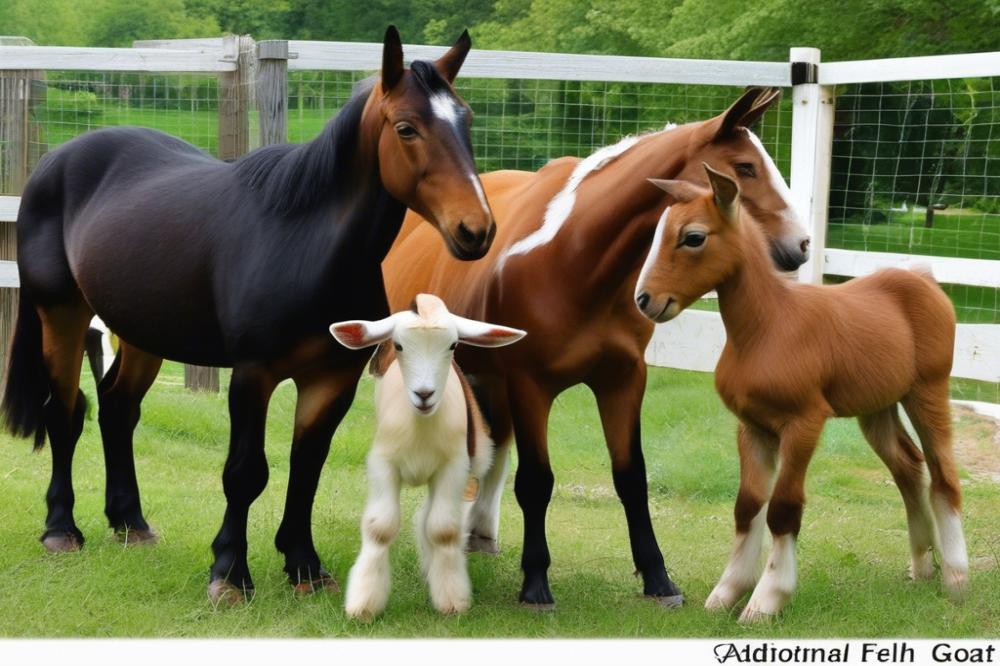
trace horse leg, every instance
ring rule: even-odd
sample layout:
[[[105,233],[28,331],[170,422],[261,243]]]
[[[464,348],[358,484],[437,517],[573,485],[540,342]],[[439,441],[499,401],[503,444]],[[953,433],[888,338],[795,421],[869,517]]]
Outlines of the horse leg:
[[[75,497],[72,484],[72,460],[77,442],[82,431],[87,402],[79,389],[79,383],[87,326],[92,314],[85,301],[78,296],[74,301],[57,305],[37,308],[42,328],[42,346],[44,362],[49,376],[50,396],[44,407],[44,421],[52,452],[52,475],[46,497],[47,509],[46,528],[40,540],[49,552],[79,551],[84,542],[84,537],[76,525],[73,515]]]
[[[597,401],[606,441],[611,460],[614,486],[625,512],[635,570],[643,577],[643,593],[668,608],[683,605],[683,593],[668,577],[663,557],[655,536],[649,512],[647,478],[641,443],[640,422],[641,407],[646,381],[646,368],[640,357],[627,364],[617,364],[600,372],[590,384]]]
[[[957,599],[963,597],[968,576],[968,558],[961,522],[961,494],[956,463],[953,454],[948,382],[946,378],[939,382],[917,385],[903,398],[902,402],[921,442],[931,478],[930,491],[931,504],[936,520],[940,545],[942,577],[945,586],[951,596]]]
[[[935,537],[935,525],[930,505],[928,490],[923,471],[924,457],[905,431],[899,420],[898,407],[894,405],[886,410],[858,418],[862,432],[871,446],[889,469],[902,496],[906,510],[911,553],[911,578],[916,579],[928,579],[934,575],[932,548]]]
[[[501,500],[509,468],[510,441],[512,429],[510,411],[505,392],[480,390],[478,386],[473,386],[490,430],[491,438],[494,443],[494,455],[489,469],[480,483],[480,491],[469,513],[468,524],[469,532],[466,547],[467,552],[480,552],[490,554],[499,554],[499,528]]]
[[[758,570],[767,512],[766,507],[770,496],[778,447],[777,438],[741,422],[738,432],[738,443],[740,462],[740,486],[734,509],[736,535],[729,561],[719,581],[706,601],[705,606],[707,610],[722,610],[731,608],[742,595],[753,588],[758,578]]]
[[[285,570],[292,585],[300,592],[311,592],[321,588],[338,588],[334,577],[322,567],[314,545],[311,527],[311,514],[321,472],[329,451],[333,435],[352,403],[362,366],[348,369],[324,372],[295,379],[298,391],[288,485],[284,514],[275,539],[276,548],[285,555]]]
[[[773,538],[772,549],[763,573],[740,617],[740,622],[746,623],[763,621],[777,614],[790,599],[796,586],[796,567],[795,548],[805,500],[804,484],[807,468],[818,442],[825,419],[824,415],[804,415],[788,423],[781,432],[779,443],[779,471],[767,510],[767,523]]]
[[[524,539],[521,563],[524,579],[519,599],[523,605],[540,610],[554,609],[554,600],[549,587],[547,576],[550,559],[545,530],[545,516],[551,498],[554,482],[547,449],[547,431],[548,419],[554,397],[551,392],[539,386],[529,378],[511,378],[509,393],[516,444],[518,452],[518,465],[515,478],[515,494],[524,516]]]
[[[209,597],[212,602],[232,605],[241,601],[252,593],[253,585],[247,562],[247,523],[249,507],[265,488],[268,477],[268,467],[264,449],[264,430],[269,400],[277,383],[271,373],[256,365],[239,365],[234,368],[229,391],[229,409],[231,424],[230,446],[222,477],[227,504],[222,525],[212,544],[215,559],[210,571]]]
[[[117,356],[109,372],[99,386],[99,418],[105,458],[106,480],[105,513],[117,537],[128,545],[154,543],[158,538],[143,517],[135,468],[133,446],[133,434],[141,413],[140,406],[143,398],[155,379],[162,364],[162,359],[122,342]]]

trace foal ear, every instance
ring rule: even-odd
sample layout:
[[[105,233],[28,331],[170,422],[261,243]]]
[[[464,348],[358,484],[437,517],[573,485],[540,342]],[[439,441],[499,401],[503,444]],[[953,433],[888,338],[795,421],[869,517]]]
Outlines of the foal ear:
[[[385,341],[391,338],[395,327],[395,316],[391,316],[375,321],[352,320],[331,324],[329,328],[331,334],[338,342],[350,349],[362,349]]]
[[[730,220],[735,220],[735,215],[739,202],[739,188],[736,182],[726,175],[713,169],[709,164],[703,163],[705,169],[712,188],[715,202],[720,211]]]
[[[744,119],[750,117],[751,112],[763,99],[765,95],[770,95],[772,90],[760,87],[750,87],[718,118],[719,124],[712,141],[722,141],[732,137],[737,127],[748,125]],[[768,102],[761,111],[766,110]]]
[[[402,77],[404,71],[401,39],[398,30],[393,24],[386,29],[383,45],[383,53],[381,73],[381,83],[383,92],[386,93],[394,87]]]
[[[677,180],[665,180],[653,178],[647,178],[649,182],[667,193],[674,200],[670,203],[683,203],[692,201],[706,194],[706,191],[694,184],[687,181]]]
[[[471,47],[471,39],[467,30],[465,30],[452,47],[435,62],[435,66],[438,70],[450,83],[454,82],[460,69],[464,62]]]
[[[460,341],[477,347],[499,347],[509,345],[523,338],[527,334],[523,330],[467,319],[456,315],[452,315],[457,328]]]

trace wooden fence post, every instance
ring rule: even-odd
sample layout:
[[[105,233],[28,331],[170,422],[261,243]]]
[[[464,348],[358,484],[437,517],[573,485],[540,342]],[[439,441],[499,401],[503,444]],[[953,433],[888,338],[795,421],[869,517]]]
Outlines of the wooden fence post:
[[[279,144],[287,142],[288,59],[289,55],[287,40],[267,40],[257,43],[256,96],[256,107],[258,112],[260,141],[261,145]]]
[[[36,106],[45,100],[44,72],[32,70],[0,70],[0,194],[16,195],[20,193],[31,171],[46,148],[42,143],[37,124],[32,123],[32,114]],[[17,314],[18,304],[18,290],[13,288],[0,288],[0,368],[6,368],[6,358]],[[0,222],[0,260],[16,261],[16,225],[9,222]],[[23,37],[0,37],[0,46],[34,46],[33,41]]]
[[[252,104],[255,63],[254,41],[249,35],[229,35],[223,39],[223,57],[234,61],[238,64],[236,71],[219,73],[218,78],[218,158],[225,160],[234,160],[250,150],[250,128],[249,115]],[[220,374],[218,368],[189,365],[185,365],[184,372],[185,387],[192,390],[218,392],[220,388]]]

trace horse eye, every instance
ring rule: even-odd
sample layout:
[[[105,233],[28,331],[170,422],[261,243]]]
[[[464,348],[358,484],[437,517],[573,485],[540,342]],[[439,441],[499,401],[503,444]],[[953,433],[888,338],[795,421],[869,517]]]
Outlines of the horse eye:
[[[395,128],[399,136],[404,139],[412,139],[418,136],[417,130],[411,125],[409,123],[401,122],[396,125]]]
[[[398,343],[394,343],[394,347],[396,351],[401,352],[402,350],[402,346]]]
[[[702,246],[705,242],[706,238],[706,234],[699,232],[692,232],[685,234],[681,242],[681,245],[688,247],[696,248]]]
[[[756,172],[753,164],[747,163],[740,163],[733,166],[738,174],[742,176],[751,177],[751,178],[756,176]]]
[[[457,342],[455,342],[450,345],[449,349],[453,351],[457,348]]]

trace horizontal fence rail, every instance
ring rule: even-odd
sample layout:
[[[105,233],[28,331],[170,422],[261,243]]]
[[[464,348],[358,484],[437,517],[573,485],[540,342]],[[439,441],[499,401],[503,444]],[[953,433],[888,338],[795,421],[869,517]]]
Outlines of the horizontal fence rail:
[[[235,61],[226,59],[220,47],[219,51],[149,49],[143,48],[52,47],[16,46],[0,46],[0,70],[61,70],[94,71],[179,72],[231,72],[237,69]]]

